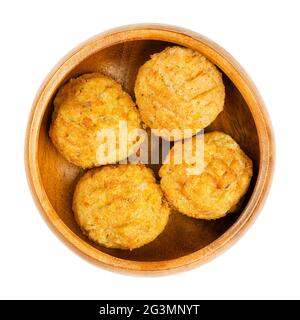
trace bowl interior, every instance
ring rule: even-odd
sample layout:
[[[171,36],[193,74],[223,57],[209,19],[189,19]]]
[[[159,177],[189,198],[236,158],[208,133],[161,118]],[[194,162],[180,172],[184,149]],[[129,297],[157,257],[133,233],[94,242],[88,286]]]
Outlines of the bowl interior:
[[[53,108],[52,101],[48,105],[42,121],[39,137],[38,154],[39,168],[44,189],[54,209],[65,224],[82,239],[101,251],[123,259],[138,261],[162,261],[181,257],[194,252],[206,246],[222,235],[238,218],[250,197],[256,182],[260,158],[258,135],[252,115],[245,101],[231,80],[223,72],[223,79],[226,89],[226,98],[224,111],[218,117],[205,131],[220,130],[231,135],[240,145],[245,152],[252,158],[254,165],[254,175],[249,189],[238,211],[224,218],[213,221],[208,221],[193,219],[176,212],[172,213],[168,224],[164,232],[153,242],[141,248],[130,251],[128,250],[109,249],[95,244],[82,234],[74,219],[71,207],[74,188],[78,179],[82,175],[83,170],[67,162],[57,151],[49,138],[48,133]],[[141,40],[121,43],[104,49],[89,57],[73,68],[71,72],[65,77],[64,83],[72,77],[85,73],[98,71],[110,76],[122,85],[125,90],[134,97],[133,88],[138,69],[149,57],[152,53],[159,52],[167,46],[175,44],[166,42],[153,40]],[[160,167],[156,165],[152,167],[156,173]]]

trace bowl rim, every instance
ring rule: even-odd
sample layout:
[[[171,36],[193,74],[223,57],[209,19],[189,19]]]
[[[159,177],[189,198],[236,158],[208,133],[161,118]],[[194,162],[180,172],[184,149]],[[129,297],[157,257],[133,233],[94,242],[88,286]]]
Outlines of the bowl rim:
[[[28,183],[33,197],[40,212],[52,230],[71,248],[92,262],[103,267],[119,271],[160,272],[184,270],[206,262],[218,255],[234,243],[254,221],[262,207],[268,194],[272,180],[275,160],[275,146],[272,126],[263,101],[256,87],[248,75],[235,59],[221,47],[204,36],[189,30],[174,26],[159,24],[139,24],[135,25],[128,25],[112,29],[99,34],[87,40],[74,49],[61,60],[48,75],[42,84],[34,100],[28,122],[25,144],[25,165]],[[64,78],[75,66],[88,57],[105,48],[120,43],[135,40],[154,40],[171,42],[188,47],[201,52],[220,68],[230,79],[235,85],[245,100],[253,116],[259,139],[260,161],[257,179],[253,192],[245,208],[235,223],[219,237],[207,246],[187,255],[174,259],[162,261],[136,261],[119,258],[110,255],[99,250],[83,240],[69,229],[60,218],[52,206],[43,187],[39,170],[38,159],[38,142],[41,123],[48,103]]]

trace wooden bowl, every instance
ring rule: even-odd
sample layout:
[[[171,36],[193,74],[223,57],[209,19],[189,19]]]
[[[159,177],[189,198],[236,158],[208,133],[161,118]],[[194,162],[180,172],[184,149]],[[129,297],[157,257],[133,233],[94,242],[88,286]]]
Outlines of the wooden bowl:
[[[40,210],[55,232],[80,253],[103,266],[130,271],[162,271],[183,269],[206,261],[221,252],[236,240],[252,222],[261,208],[265,199],[271,182],[273,167],[273,141],[271,125],[262,100],[253,84],[245,72],[229,54],[216,44],[202,36],[193,32],[175,27],[160,25],[136,25],[119,28],[100,34],[76,48],[61,61],[48,76],[37,94],[29,120],[26,143],[25,159],[28,179],[33,196]],[[150,54],[161,51],[164,47],[176,44],[191,48],[202,53],[222,70],[226,91],[225,109],[207,130],[221,130],[231,135],[254,161],[254,174],[251,185],[241,209],[236,213],[215,221],[206,221],[189,218],[176,212],[172,214],[165,230],[155,241],[141,248],[131,251],[104,248],[89,241],[81,232],[74,219],[71,207],[73,191],[78,178],[82,174],[82,170],[66,161],[55,149],[49,138],[48,131],[53,109],[52,101],[59,87],[71,78],[84,73],[99,71],[110,76],[120,83],[127,92],[134,96],[133,89],[138,69],[149,58]]]

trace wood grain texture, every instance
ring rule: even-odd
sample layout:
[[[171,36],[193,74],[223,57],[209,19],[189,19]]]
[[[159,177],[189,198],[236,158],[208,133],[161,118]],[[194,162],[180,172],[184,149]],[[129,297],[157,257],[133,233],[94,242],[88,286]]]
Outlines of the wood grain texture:
[[[133,271],[153,272],[184,269],[208,260],[225,249],[239,237],[255,218],[264,202],[272,179],[273,165],[273,138],[271,125],[263,103],[255,87],[247,75],[234,59],[220,47],[204,37],[190,31],[170,26],[156,25],[137,25],[119,28],[99,35],[89,40],[74,50],[57,65],[47,78],[38,93],[34,103],[29,121],[26,140],[25,161],[29,184],[35,200],[41,212],[54,231],[69,245],[92,261],[113,269]],[[222,70],[226,91],[225,109],[207,130],[221,130],[231,135],[254,161],[254,176],[249,190],[239,211],[224,218],[214,221],[206,221],[189,218],[176,212],[172,214],[166,230],[153,242],[141,248],[131,251],[104,248],[89,241],[81,232],[75,222],[71,208],[71,204],[74,187],[83,171],[66,161],[55,149],[48,136],[49,125],[53,108],[52,101],[59,87],[71,78],[87,72],[99,71],[110,76],[120,83],[126,91],[133,96],[133,87],[138,68],[149,58],[150,54],[160,51],[167,46],[176,44],[186,46],[204,54]],[[157,172],[158,166],[153,169]]]

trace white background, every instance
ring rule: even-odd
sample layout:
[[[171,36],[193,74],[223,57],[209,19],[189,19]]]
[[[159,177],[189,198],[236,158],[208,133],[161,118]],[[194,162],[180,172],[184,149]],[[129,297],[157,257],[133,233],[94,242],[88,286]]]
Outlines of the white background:
[[[299,143],[300,121],[300,25],[298,1],[181,1],[142,1],[114,1],[2,1],[0,7],[0,89],[1,118],[0,133],[1,144],[0,209],[0,298],[32,298],[135,299],[173,299],[300,298],[300,207]],[[43,79],[60,58],[80,42],[102,31],[121,25],[143,22],[154,22],[172,24],[191,29],[208,37],[221,45],[239,61],[254,80],[264,99],[273,122],[277,145],[277,164],[271,193],[260,216],[244,237],[224,254],[207,264],[188,272],[162,277],[133,277],[110,272],[92,265],[69,250],[48,228],[34,205],[26,182],[23,159],[23,152],[26,124],[34,96]]]

